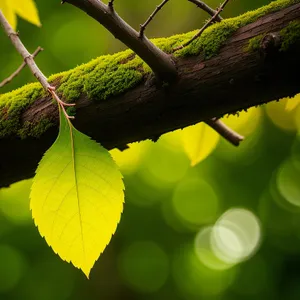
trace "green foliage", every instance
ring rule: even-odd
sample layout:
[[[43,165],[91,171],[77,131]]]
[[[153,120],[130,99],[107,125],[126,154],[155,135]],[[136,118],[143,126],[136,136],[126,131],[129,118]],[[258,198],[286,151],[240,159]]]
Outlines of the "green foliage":
[[[39,18],[37,9],[33,0],[16,0],[12,1],[2,0],[0,3],[0,10],[2,10],[8,21],[14,29],[16,29],[17,23],[17,15],[21,16],[23,18],[29,22],[30,22],[38,26],[42,26],[41,25]]]
[[[122,176],[108,151],[86,136],[75,129],[60,107],[60,129],[58,139],[45,154],[39,165],[32,185],[30,206],[35,223],[40,233],[57,254],[64,260],[71,262],[88,276],[92,267],[109,242],[120,220],[124,200]]]

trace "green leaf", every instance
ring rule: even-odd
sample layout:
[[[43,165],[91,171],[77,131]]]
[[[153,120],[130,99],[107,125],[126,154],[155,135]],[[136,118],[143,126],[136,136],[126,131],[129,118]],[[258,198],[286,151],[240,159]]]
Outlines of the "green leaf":
[[[191,166],[195,166],[209,156],[213,151],[216,147],[220,138],[218,134],[211,128],[202,122],[192,126],[187,127],[182,130],[181,135],[184,150],[191,162]]]
[[[88,276],[92,267],[109,242],[118,225],[123,208],[124,197],[122,176],[108,151],[91,139],[75,129],[60,108],[60,131],[57,139],[50,149],[46,152],[39,164],[32,187],[30,204],[33,217],[41,235],[45,238],[47,242],[62,259],[71,262]]]
[[[18,15],[34,25],[41,26],[40,20],[39,18],[37,9],[34,1],[32,0],[1,0],[0,3],[0,10],[2,10],[4,14],[11,26],[15,29],[17,24],[17,19],[16,15]]]
[[[300,94],[297,94],[296,96],[292,98],[288,98],[286,103],[285,110],[289,112],[295,109],[300,103]]]

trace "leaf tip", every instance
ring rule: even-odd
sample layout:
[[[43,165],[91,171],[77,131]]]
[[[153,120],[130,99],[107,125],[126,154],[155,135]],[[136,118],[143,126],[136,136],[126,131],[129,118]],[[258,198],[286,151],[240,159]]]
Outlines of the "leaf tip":
[[[81,269],[84,274],[89,281],[90,277],[91,268],[83,268]]]

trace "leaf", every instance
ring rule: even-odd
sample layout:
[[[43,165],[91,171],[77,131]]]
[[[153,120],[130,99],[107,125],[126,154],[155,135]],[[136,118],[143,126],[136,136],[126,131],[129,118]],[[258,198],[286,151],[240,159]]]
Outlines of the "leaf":
[[[288,104],[289,98],[284,98],[277,102],[273,101],[265,105],[265,110],[267,115],[272,122],[278,127],[284,130],[293,132],[297,130],[297,126],[295,118],[297,114],[297,110],[296,109],[290,110],[292,109],[287,109]],[[297,100],[293,98],[292,102],[293,101],[297,102]]]
[[[247,137],[248,136],[252,134],[257,128],[259,125],[262,118],[262,111],[261,107],[251,107],[246,111],[242,111],[235,115],[231,115],[223,117],[221,120],[223,122],[232,129],[243,135]]]
[[[188,128],[183,129],[182,133],[182,140],[185,152],[191,160],[191,165],[194,166],[205,159],[211,152],[215,149],[220,137],[214,130],[204,123],[203,122],[192,126],[186,127]]]
[[[300,103],[300,94],[296,95],[295,97],[291,98],[287,98],[287,101],[285,106],[285,110],[289,112],[294,110]]]
[[[90,270],[111,239],[112,235],[115,231],[123,209],[124,198],[122,176],[108,151],[91,139],[75,129],[60,109],[60,129],[58,138],[40,161],[32,187],[30,204],[34,221],[40,232],[47,242],[60,257],[68,262],[72,262],[74,266],[81,269],[89,277]]]
[[[0,5],[0,10],[2,10],[4,14],[11,26],[16,30],[17,20],[16,16],[17,14],[21,17],[31,23],[38,26],[41,26],[40,20],[39,18],[37,9],[34,1],[32,0],[1,0]]]
[[[13,2],[14,1],[5,0],[1,0],[0,3],[0,9],[3,13],[7,20],[14,29],[16,29],[17,20],[16,15],[14,11],[12,6]]]

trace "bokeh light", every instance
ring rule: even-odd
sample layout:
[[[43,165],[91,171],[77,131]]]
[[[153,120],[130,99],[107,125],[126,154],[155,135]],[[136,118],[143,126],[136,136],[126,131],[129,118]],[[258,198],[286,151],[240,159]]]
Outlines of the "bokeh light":
[[[279,128],[286,131],[295,131],[297,127],[296,126],[295,118],[296,110],[287,110],[286,107],[288,99],[289,98],[284,98],[286,99],[281,99],[279,102],[275,101],[269,103],[265,106],[265,110],[270,120]]]
[[[52,54],[65,66],[78,64],[78,62],[86,62],[91,59],[101,55],[103,53],[107,53],[109,48],[108,44],[102,42],[102,39],[92,38],[101,35],[104,39],[109,33],[104,28],[100,26],[90,18],[85,19],[73,17],[73,20],[67,23],[62,21],[55,32],[49,39],[48,43],[51,43]],[[59,15],[52,15],[52,19],[48,20],[54,24],[58,23],[59,18],[63,19],[64,15],[57,14]],[[76,37],[70,33],[73,28],[77,28]],[[88,30],[89,34],[86,34]]]
[[[297,207],[300,207],[300,186],[299,182],[300,174],[300,170],[295,167],[295,166],[290,159],[288,159],[280,166],[277,172],[277,179],[276,183],[277,183],[278,190],[283,198],[288,202]]]
[[[0,244],[0,293],[2,293],[14,289],[26,271],[27,267],[26,261],[23,255],[15,248],[9,245]]]
[[[263,119],[263,111],[261,107],[255,108],[250,108],[247,112],[243,111],[235,115],[225,116],[222,120],[224,123],[237,132],[245,137],[245,140],[237,147],[233,147],[227,140],[221,139],[216,152],[215,151],[215,155],[225,161],[232,162],[238,162],[239,165],[250,165],[260,158],[260,151],[256,151],[259,141],[263,132],[261,124]]]
[[[35,261],[31,268],[30,273],[25,277],[20,286],[18,290],[19,295],[19,299],[42,300],[66,300],[70,297],[75,286],[74,275],[75,274],[72,269],[72,266],[65,263],[61,263],[60,259],[55,256],[47,257],[47,259],[42,255],[38,257],[35,257]]]
[[[9,187],[11,188],[6,188],[0,189],[0,212],[10,221],[17,224],[23,224],[31,222],[31,214],[29,204],[29,200],[30,188],[33,180],[25,180],[14,184]]]
[[[213,250],[217,257],[228,263],[238,263],[247,259],[255,253],[260,244],[261,234],[261,227],[260,222],[256,216],[249,210],[240,208],[234,208],[227,211],[221,216],[213,227],[212,243]]]
[[[178,249],[174,257],[173,264],[173,276],[179,290],[185,297],[185,299],[202,299],[202,297],[206,297],[217,296],[223,292],[233,283],[237,273],[237,269],[233,268],[226,270],[212,270],[201,263],[191,245],[185,245]]]
[[[211,241],[213,226],[209,226],[201,229],[196,236],[194,245],[195,249],[195,252],[202,264],[211,269],[216,270],[225,270],[234,266],[234,264],[225,262],[219,258],[217,257],[212,248]]]
[[[206,224],[212,222],[216,219],[219,208],[219,201],[218,196],[210,184],[203,179],[195,178],[188,178],[181,181],[177,186],[174,191],[173,198],[173,203],[174,209],[177,214],[179,218],[191,225],[197,225]]]
[[[119,267],[120,273],[127,285],[133,289],[145,293],[152,293],[158,291],[165,283],[169,274],[169,264],[168,257],[163,249],[156,243],[152,241],[139,241],[130,245],[121,252],[119,259]]]
[[[151,141],[142,141],[144,142],[137,143],[133,143],[128,145],[129,148],[122,151],[118,149],[114,149],[110,151],[110,153],[117,164],[124,175],[126,174],[126,175],[134,173],[138,167],[142,159],[146,154],[148,149],[151,145]]]
[[[179,181],[183,178],[187,171],[189,167],[189,160],[185,157],[181,151],[174,148],[170,151],[169,146],[162,141],[156,142],[147,153],[139,172],[140,174],[148,184],[154,188],[163,189],[170,188],[175,183]]]
[[[231,115],[223,117],[222,120],[225,124],[234,130],[238,131],[241,134],[247,137],[249,136],[256,130],[260,123],[263,115],[261,107],[254,107],[250,108],[246,111],[242,111],[235,115]]]
[[[294,166],[299,170],[300,170],[300,130],[299,132],[293,142],[291,150],[291,154],[290,159],[291,159]],[[300,127],[298,128],[300,129]]]

